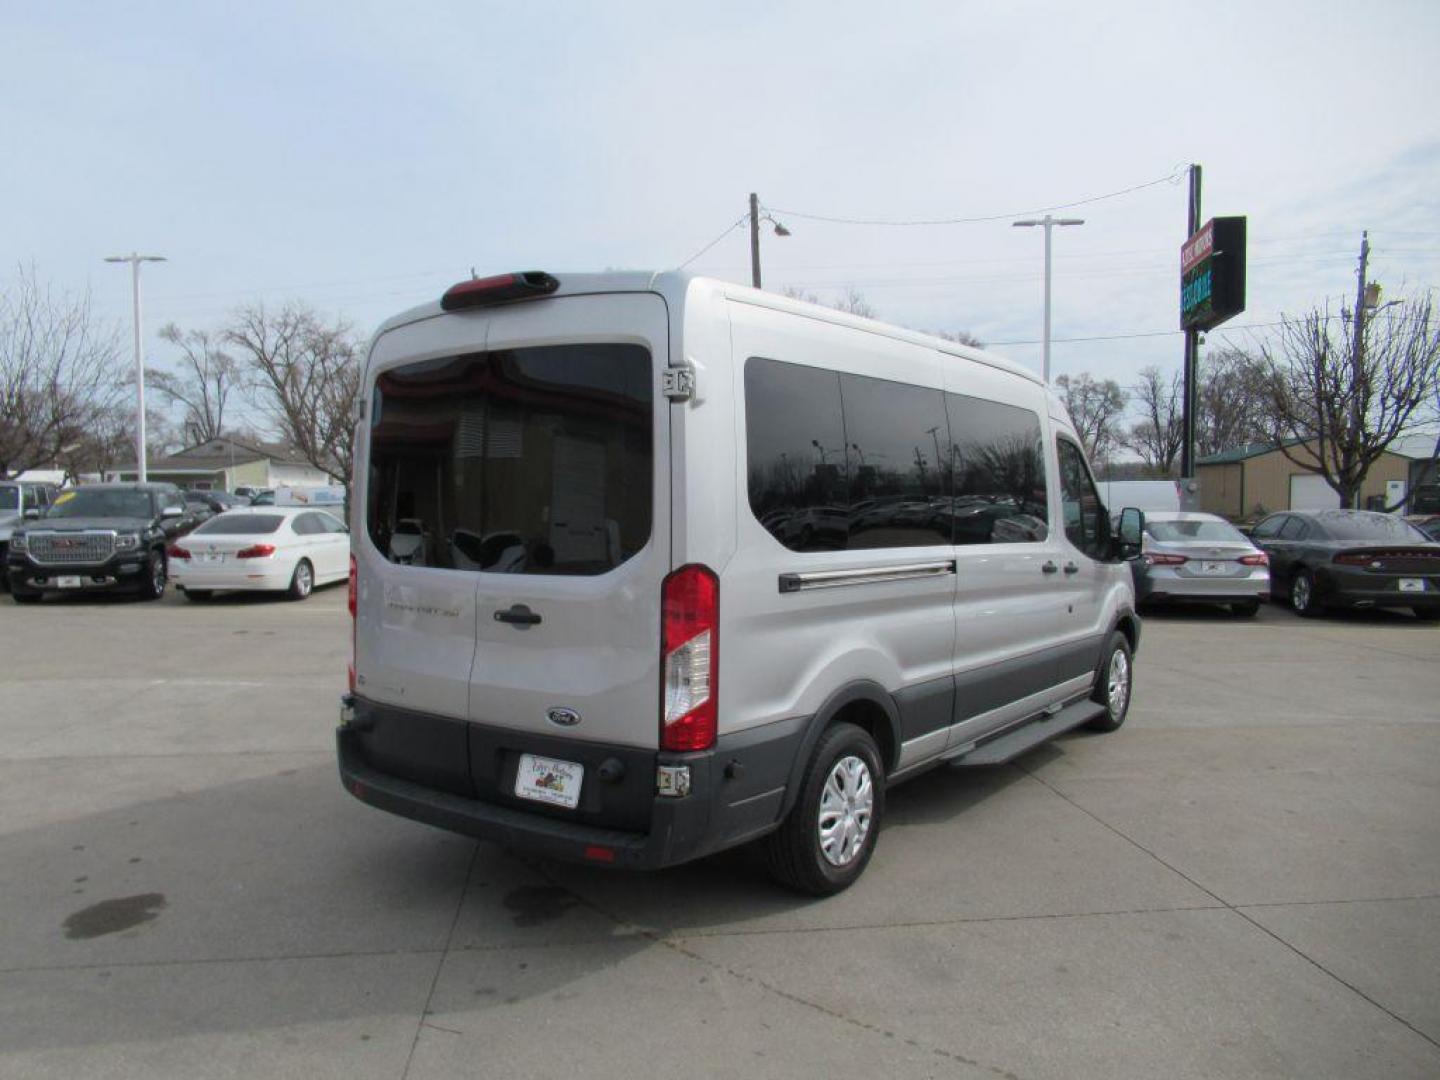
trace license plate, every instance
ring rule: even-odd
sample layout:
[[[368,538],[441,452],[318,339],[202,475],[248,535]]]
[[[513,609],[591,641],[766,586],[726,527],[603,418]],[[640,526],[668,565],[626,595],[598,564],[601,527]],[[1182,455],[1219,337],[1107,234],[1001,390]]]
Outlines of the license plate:
[[[514,790],[517,797],[569,808],[577,807],[585,768],[581,764],[523,754],[520,758]]]
[[[1421,592],[1425,591],[1425,583],[1424,579],[1405,579],[1401,578],[1398,583],[1400,592]]]
[[[1231,570],[1231,564],[1224,561],[1202,561],[1201,566],[1201,573],[1208,575],[1220,575],[1229,573]]]
[[[82,587],[82,579],[78,576],[58,576],[56,579],[56,587],[63,589],[77,589]]]
[[[199,557],[200,561],[206,563],[223,563],[226,556],[222,553],[202,553]]]

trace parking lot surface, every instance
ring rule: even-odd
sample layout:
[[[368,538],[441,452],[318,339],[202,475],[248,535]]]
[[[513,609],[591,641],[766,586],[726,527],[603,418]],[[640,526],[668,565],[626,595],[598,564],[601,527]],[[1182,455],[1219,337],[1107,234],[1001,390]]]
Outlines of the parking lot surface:
[[[1147,618],[1130,721],[1118,734],[1069,736],[1004,767],[936,771],[892,791],[880,846],[866,875],[848,892],[818,903],[777,890],[745,851],[662,873],[631,875],[538,862],[371,810],[341,791],[331,741],[350,640],[343,585],[296,604],[246,597],[191,605],[173,593],[157,604],[75,598],[24,609],[0,604],[0,1077],[586,1077],[683,1076],[1098,1077],[1433,1077],[1440,1074],[1440,628],[1388,613],[1307,621],[1268,607],[1255,619],[1187,612]]]

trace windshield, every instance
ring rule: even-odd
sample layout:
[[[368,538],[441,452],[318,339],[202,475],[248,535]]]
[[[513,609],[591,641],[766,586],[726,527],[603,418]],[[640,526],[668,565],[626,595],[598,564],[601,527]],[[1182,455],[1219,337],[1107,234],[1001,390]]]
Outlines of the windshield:
[[[0,486],[0,511],[11,510],[17,510],[19,507],[19,488],[12,486]]]
[[[1230,524],[1220,521],[1196,520],[1148,520],[1146,524],[1146,532],[1158,542],[1206,542],[1249,543],[1245,536]]]
[[[1416,528],[1398,517],[1375,513],[1362,513],[1348,514],[1338,513],[1317,516],[1318,522],[1332,539],[1343,541],[1421,543],[1427,542],[1428,538]]]
[[[147,519],[153,516],[150,492],[130,490],[80,488],[73,491],[63,492],[58,496],[45,517],[50,518],[99,517],[106,518],[132,518]]]
[[[281,515],[252,514],[238,513],[220,515],[206,522],[194,530],[194,534],[225,535],[240,535],[267,534],[276,532],[283,519]]]

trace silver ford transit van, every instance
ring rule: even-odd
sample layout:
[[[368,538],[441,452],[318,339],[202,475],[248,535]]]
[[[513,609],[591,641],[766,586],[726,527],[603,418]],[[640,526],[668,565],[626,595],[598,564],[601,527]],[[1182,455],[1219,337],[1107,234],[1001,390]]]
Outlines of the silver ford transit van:
[[[886,787],[936,765],[999,763],[1078,725],[1112,731],[1125,721],[1139,630],[1130,575],[1061,402],[1029,371],[985,352],[733,284],[673,273],[556,276],[533,271],[462,282],[434,302],[387,321],[372,342],[362,382],[352,495],[354,658],[337,738],[341,776],[352,795],[381,809],[536,854],[618,867],[662,867],[759,840],[777,877],[805,893],[835,893],[864,871],[883,823]]]

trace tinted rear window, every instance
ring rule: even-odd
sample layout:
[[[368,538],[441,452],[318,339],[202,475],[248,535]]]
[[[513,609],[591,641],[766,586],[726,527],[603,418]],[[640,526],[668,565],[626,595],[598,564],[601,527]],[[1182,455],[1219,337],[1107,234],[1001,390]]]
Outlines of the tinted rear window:
[[[1428,540],[1426,536],[1401,518],[1378,514],[1362,514],[1346,515],[1336,514],[1319,517],[1317,521],[1328,536],[1336,540],[1347,541],[1393,543],[1422,543]]]
[[[1221,542],[1248,543],[1247,539],[1238,529],[1224,522],[1185,520],[1173,520],[1159,521],[1151,519],[1146,521],[1146,531],[1156,540],[1162,542]]]
[[[19,508],[19,489],[15,487],[4,486],[0,486],[0,510],[15,510]]]
[[[367,528],[374,545],[392,561],[412,565],[507,573],[587,575],[603,573],[632,557],[648,542],[652,528],[653,380],[650,352],[641,345],[608,343],[523,348],[424,361],[384,372],[377,380],[372,408]]]
[[[275,533],[284,519],[279,515],[249,514],[224,514],[208,520],[193,531],[197,534],[228,535],[253,535]]]

